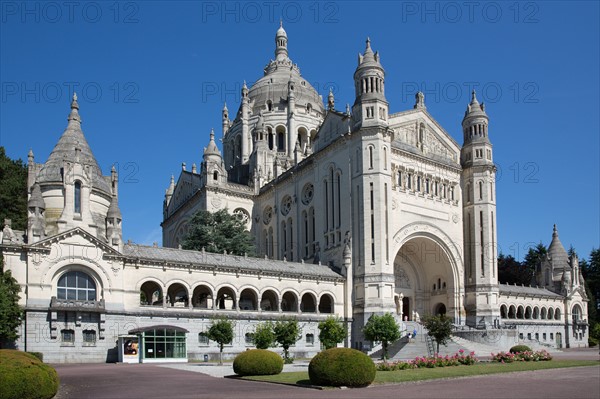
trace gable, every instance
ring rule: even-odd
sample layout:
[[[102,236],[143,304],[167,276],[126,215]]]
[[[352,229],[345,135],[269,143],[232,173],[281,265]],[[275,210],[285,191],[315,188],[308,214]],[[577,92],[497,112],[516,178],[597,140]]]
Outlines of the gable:
[[[191,198],[198,188],[200,187],[201,179],[200,175],[191,173],[186,171],[182,171],[178,179],[170,202],[168,206],[168,214],[171,214],[181,206],[190,198]]]
[[[316,135],[314,142],[314,153],[324,148],[341,136],[347,133],[350,127],[349,123],[350,117],[344,114],[333,111],[334,112],[328,112]]]
[[[391,116],[389,121],[390,127],[394,132],[393,147],[419,153],[430,158],[440,160],[454,164],[458,164],[460,159],[460,146],[426,111],[418,109],[395,114]]]
[[[103,254],[114,256],[122,256],[122,254],[91,234],[80,228],[78,227],[67,231],[47,238],[31,245],[27,247],[29,250],[36,251],[51,252],[59,247],[61,252],[57,257],[69,256],[78,257],[102,257]],[[64,255],[64,248],[68,248],[69,253]],[[60,244],[58,247],[56,244]]]

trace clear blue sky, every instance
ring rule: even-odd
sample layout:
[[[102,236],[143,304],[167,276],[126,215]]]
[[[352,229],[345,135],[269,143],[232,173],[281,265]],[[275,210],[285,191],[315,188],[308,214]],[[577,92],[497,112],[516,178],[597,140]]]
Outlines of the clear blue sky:
[[[386,70],[386,93],[392,113],[413,107],[415,90],[425,91],[428,110],[460,144],[460,125],[473,85],[490,115],[490,134],[499,170],[497,193],[498,237],[501,251],[522,259],[528,247],[541,241],[548,246],[554,222],[567,249],[571,243],[585,258],[599,243],[599,135],[600,15],[598,2],[412,2],[196,2],[190,1],[74,2],[0,2],[0,142],[10,157],[26,159],[30,147],[39,163],[45,161],[66,126],[71,86],[77,90],[85,134],[105,175],[116,162],[120,172],[120,205],[124,219],[124,238],[147,244],[161,240],[162,200],[171,175],[178,176],[182,162],[199,164],[212,126],[220,137],[222,104],[226,100],[233,115],[238,109],[241,82],[260,79],[263,68],[274,55],[274,37],[281,16],[288,34],[290,57],[298,64],[304,77],[326,98],[330,86],[334,88],[338,110],[353,102],[353,72],[368,35]]]

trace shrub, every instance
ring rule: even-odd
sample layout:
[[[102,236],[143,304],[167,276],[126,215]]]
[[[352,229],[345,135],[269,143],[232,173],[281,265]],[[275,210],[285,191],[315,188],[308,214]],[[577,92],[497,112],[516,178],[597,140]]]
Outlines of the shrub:
[[[43,353],[41,352],[26,352],[34,356],[40,360],[42,363],[43,361]]]
[[[281,373],[283,366],[283,361],[282,357],[275,353],[264,349],[254,349],[240,353],[234,360],[233,365],[233,369],[236,374],[242,376],[265,375],[272,375]]]
[[[311,383],[315,385],[336,386],[361,387],[367,386],[372,383],[375,378],[376,372],[376,367],[372,360],[365,354],[357,350],[348,348],[333,348],[321,352],[314,357],[310,362],[308,370]]]
[[[16,350],[6,350],[0,350],[0,399],[48,399],[54,397],[57,392],[59,384],[59,380],[55,369],[45,364],[32,354]]]
[[[388,362],[384,362],[377,364],[377,371],[392,371],[409,369],[442,367],[466,365],[473,365],[479,361],[474,352],[471,352],[467,355],[465,355],[465,351],[461,349],[459,352],[452,356],[447,355],[445,356],[436,355],[428,357],[417,357],[413,360],[409,361]]]
[[[511,353],[516,353],[528,351],[531,351],[531,348],[526,345],[517,345],[512,347],[511,347],[509,351]]]
[[[537,352],[529,351],[525,351],[521,352],[511,353],[500,352],[496,354],[492,353],[492,361],[503,363],[509,363],[521,361],[548,361],[552,360],[552,356],[545,350],[535,351]]]

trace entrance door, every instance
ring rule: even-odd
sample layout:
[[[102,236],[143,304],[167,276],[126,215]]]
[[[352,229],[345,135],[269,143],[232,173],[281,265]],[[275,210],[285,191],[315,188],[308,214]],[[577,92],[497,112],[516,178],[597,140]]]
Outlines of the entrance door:
[[[561,333],[557,333],[556,336],[556,347],[559,349],[563,348],[562,347],[562,335]]]
[[[406,297],[405,296],[402,300],[402,309],[403,317],[406,318],[408,319],[406,320],[411,320],[410,305],[410,298]]]

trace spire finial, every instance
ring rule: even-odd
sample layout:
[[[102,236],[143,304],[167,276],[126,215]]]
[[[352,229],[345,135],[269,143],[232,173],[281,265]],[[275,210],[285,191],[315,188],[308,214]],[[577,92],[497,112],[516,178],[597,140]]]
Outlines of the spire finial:
[[[71,105],[71,109],[79,109],[79,106],[77,102],[77,96],[75,92],[73,94]]]
[[[280,17],[280,28],[283,28],[283,24],[282,17]]]
[[[478,101],[476,97],[476,92],[474,88],[472,92],[472,96],[471,103],[479,102]]]
[[[371,38],[367,37],[366,42],[366,47],[369,48],[370,48],[370,39]]]

